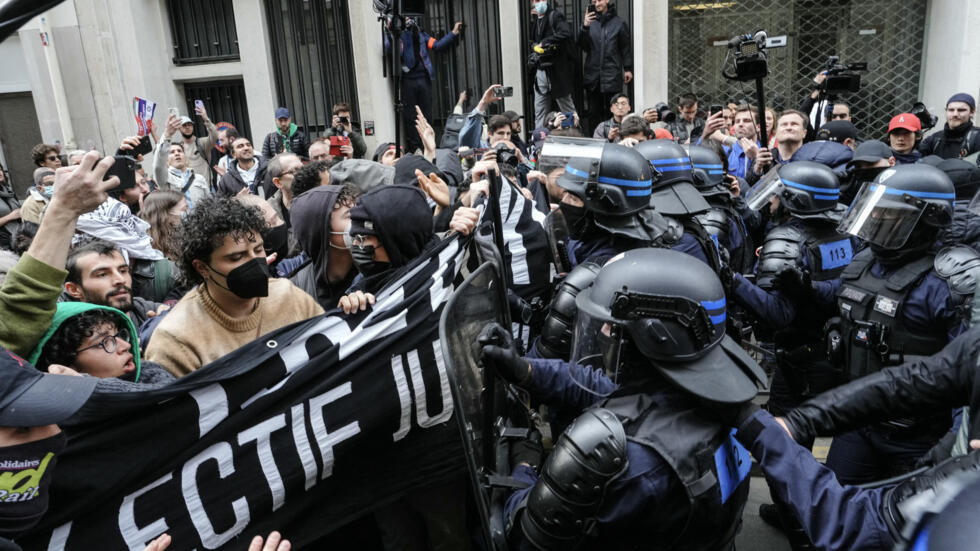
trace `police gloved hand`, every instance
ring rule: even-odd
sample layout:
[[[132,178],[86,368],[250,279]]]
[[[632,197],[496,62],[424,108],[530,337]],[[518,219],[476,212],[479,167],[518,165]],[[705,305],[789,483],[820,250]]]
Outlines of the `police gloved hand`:
[[[809,300],[813,295],[812,282],[809,273],[803,270],[796,268],[789,268],[777,274],[773,281],[774,289],[778,290],[784,295],[789,298],[797,300]]]
[[[516,442],[511,446],[510,453],[510,458],[511,466],[515,467],[521,464],[526,464],[536,469],[540,466],[544,453],[540,432],[532,429],[526,439]]]
[[[735,290],[738,284],[738,280],[735,278],[735,274],[732,268],[726,263],[720,268],[719,278],[722,284],[726,294],[726,296],[730,296]]]
[[[491,369],[501,377],[511,383],[521,385],[527,382],[531,375],[531,367],[529,362],[519,354],[516,344],[510,332],[498,323],[490,323],[483,328],[477,341],[481,348],[481,354],[480,358],[483,365]]]

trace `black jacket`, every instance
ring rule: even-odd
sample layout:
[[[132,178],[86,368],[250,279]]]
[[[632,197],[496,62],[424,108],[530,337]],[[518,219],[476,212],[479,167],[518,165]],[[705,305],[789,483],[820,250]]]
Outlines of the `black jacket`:
[[[247,186],[244,180],[238,170],[238,163],[236,159],[229,163],[225,175],[219,180],[217,188],[217,194],[221,196],[232,197]],[[258,165],[254,182],[256,189],[262,188],[264,198],[271,198],[275,193],[276,189],[271,179],[267,179],[267,162],[262,157],[257,157],[256,161]]]
[[[270,159],[276,155],[285,151],[285,141],[282,135],[278,131],[273,131],[266,136],[263,142],[262,155],[265,159]],[[301,130],[297,129],[288,139],[289,143],[289,150],[299,156],[304,160],[308,159],[308,150],[310,143],[306,134]]]
[[[816,436],[838,434],[878,422],[904,416],[921,416],[936,412],[949,412],[953,408],[969,405],[972,410],[968,434],[971,439],[980,438],[980,338],[980,327],[974,327],[953,340],[939,352],[931,356],[879,371],[823,393],[789,412],[784,419],[795,439],[801,443]]]
[[[551,87],[551,97],[562,97],[571,93],[573,85],[574,65],[577,61],[572,50],[573,42],[573,31],[561,11],[555,8],[549,2],[549,9],[543,17],[532,16],[531,27],[531,45],[538,44],[545,50],[545,54],[537,55],[539,62],[535,68],[544,69],[548,76]]]
[[[584,85],[586,89],[609,93],[621,92],[624,86],[623,77],[624,71],[632,71],[633,63],[631,34],[628,24],[616,14],[615,6],[610,5],[606,12],[595,20],[589,27],[582,26],[577,35],[577,44],[586,54],[584,70]]]
[[[945,159],[964,157],[980,150],[980,128],[971,123],[962,125],[955,129],[951,130],[947,123],[942,131],[936,132],[924,138],[920,144],[918,149],[924,156],[934,154]]]

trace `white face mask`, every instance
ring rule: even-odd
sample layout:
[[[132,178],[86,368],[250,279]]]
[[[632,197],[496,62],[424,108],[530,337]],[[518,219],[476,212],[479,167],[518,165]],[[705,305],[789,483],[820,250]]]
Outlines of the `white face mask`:
[[[542,1],[535,4],[534,8],[538,15],[544,15],[547,11],[548,7],[548,3],[546,1]]]

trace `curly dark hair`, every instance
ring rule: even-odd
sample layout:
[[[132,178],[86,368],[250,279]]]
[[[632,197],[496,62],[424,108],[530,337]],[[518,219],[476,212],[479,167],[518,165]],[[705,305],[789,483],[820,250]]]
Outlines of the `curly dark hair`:
[[[268,229],[261,211],[255,207],[248,206],[232,198],[218,197],[209,197],[199,201],[177,229],[174,235],[174,249],[181,252],[178,261],[184,279],[191,285],[201,283],[203,279],[194,267],[193,260],[200,260],[210,264],[212,252],[223,244],[225,237],[230,236],[237,240],[247,239],[251,233],[257,236]]]
[[[304,192],[314,188],[320,185],[321,174],[330,170],[331,163],[324,161],[315,161],[307,164],[300,169],[294,176],[292,187],[293,197],[297,197]]]
[[[344,207],[352,208],[355,206],[357,199],[361,194],[358,188],[351,184],[344,184],[337,197],[335,204],[335,208]]]
[[[41,167],[45,161],[48,153],[53,152],[60,154],[58,149],[56,146],[49,144],[41,143],[34,146],[31,151],[32,160],[36,166]]]
[[[50,364],[57,364],[71,367],[75,361],[78,350],[86,339],[92,336],[97,329],[106,324],[112,325],[118,331],[127,327],[117,314],[103,309],[89,310],[65,320],[45,344],[36,364],[37,369],[45,372]]]

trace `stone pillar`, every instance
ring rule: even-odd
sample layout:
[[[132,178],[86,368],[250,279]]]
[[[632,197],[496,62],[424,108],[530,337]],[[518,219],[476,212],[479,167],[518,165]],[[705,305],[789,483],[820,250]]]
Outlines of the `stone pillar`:
[[[348,1],[351,35],[353,39],[352,49],[356,73],[357,99],[363,128],[364,121],[373,121],[375,126],[375,136],[364,136],[367,147],[366,157],[370,158],[378,144],[395,140],[395,124],[393,84],[391,79],[384,76],[383,44],[380,24],[370,2],[359,0]]]
[[[634,73],[635,77],[633,107],[638,112],[661,101],[668,101],[668,31],[669,17],[667,0],[643,0],[633,2],[633,19],[631,26],[633,37]]]
[[[525,95],[523,74],[527,55],[521,51],[521,42],[517,30],[521,28],[520,10],[531,10],[528,2],[501,0],[498,3],[500,26],[501,62],[504,82],[498,83],[507,86],[513,86],[514,91],[513,96],[503,100],[505,110],[511,110],[521,115],[528,115],[523,112]],[[470,99],[470,103],[474,105],[481,99],[484,90],[473,90],[473,95]],[[534,129],[534,113],[531,113],[524,123],[523,128]]]
[[[946,100],[955,93],[964,92],[971,94],[976,98],[980,97],[980,50],[975,46],[973,38],[980,27],[980,2],[957,0],[930,0],[928,5],[919,91],[919,97],[939,119],[936,130],[941,130],[945,121],[944,113]]]
[[[233,0],[233,6],[240,54],[242,79],[245,87],[249,121],[252,134],[251,139],[255,147],[260,150],[264,135],[274,129],[274,111],[278,107],[275,88],[274,69],[271,56],[271,48],[264,4],[263,0]]]

